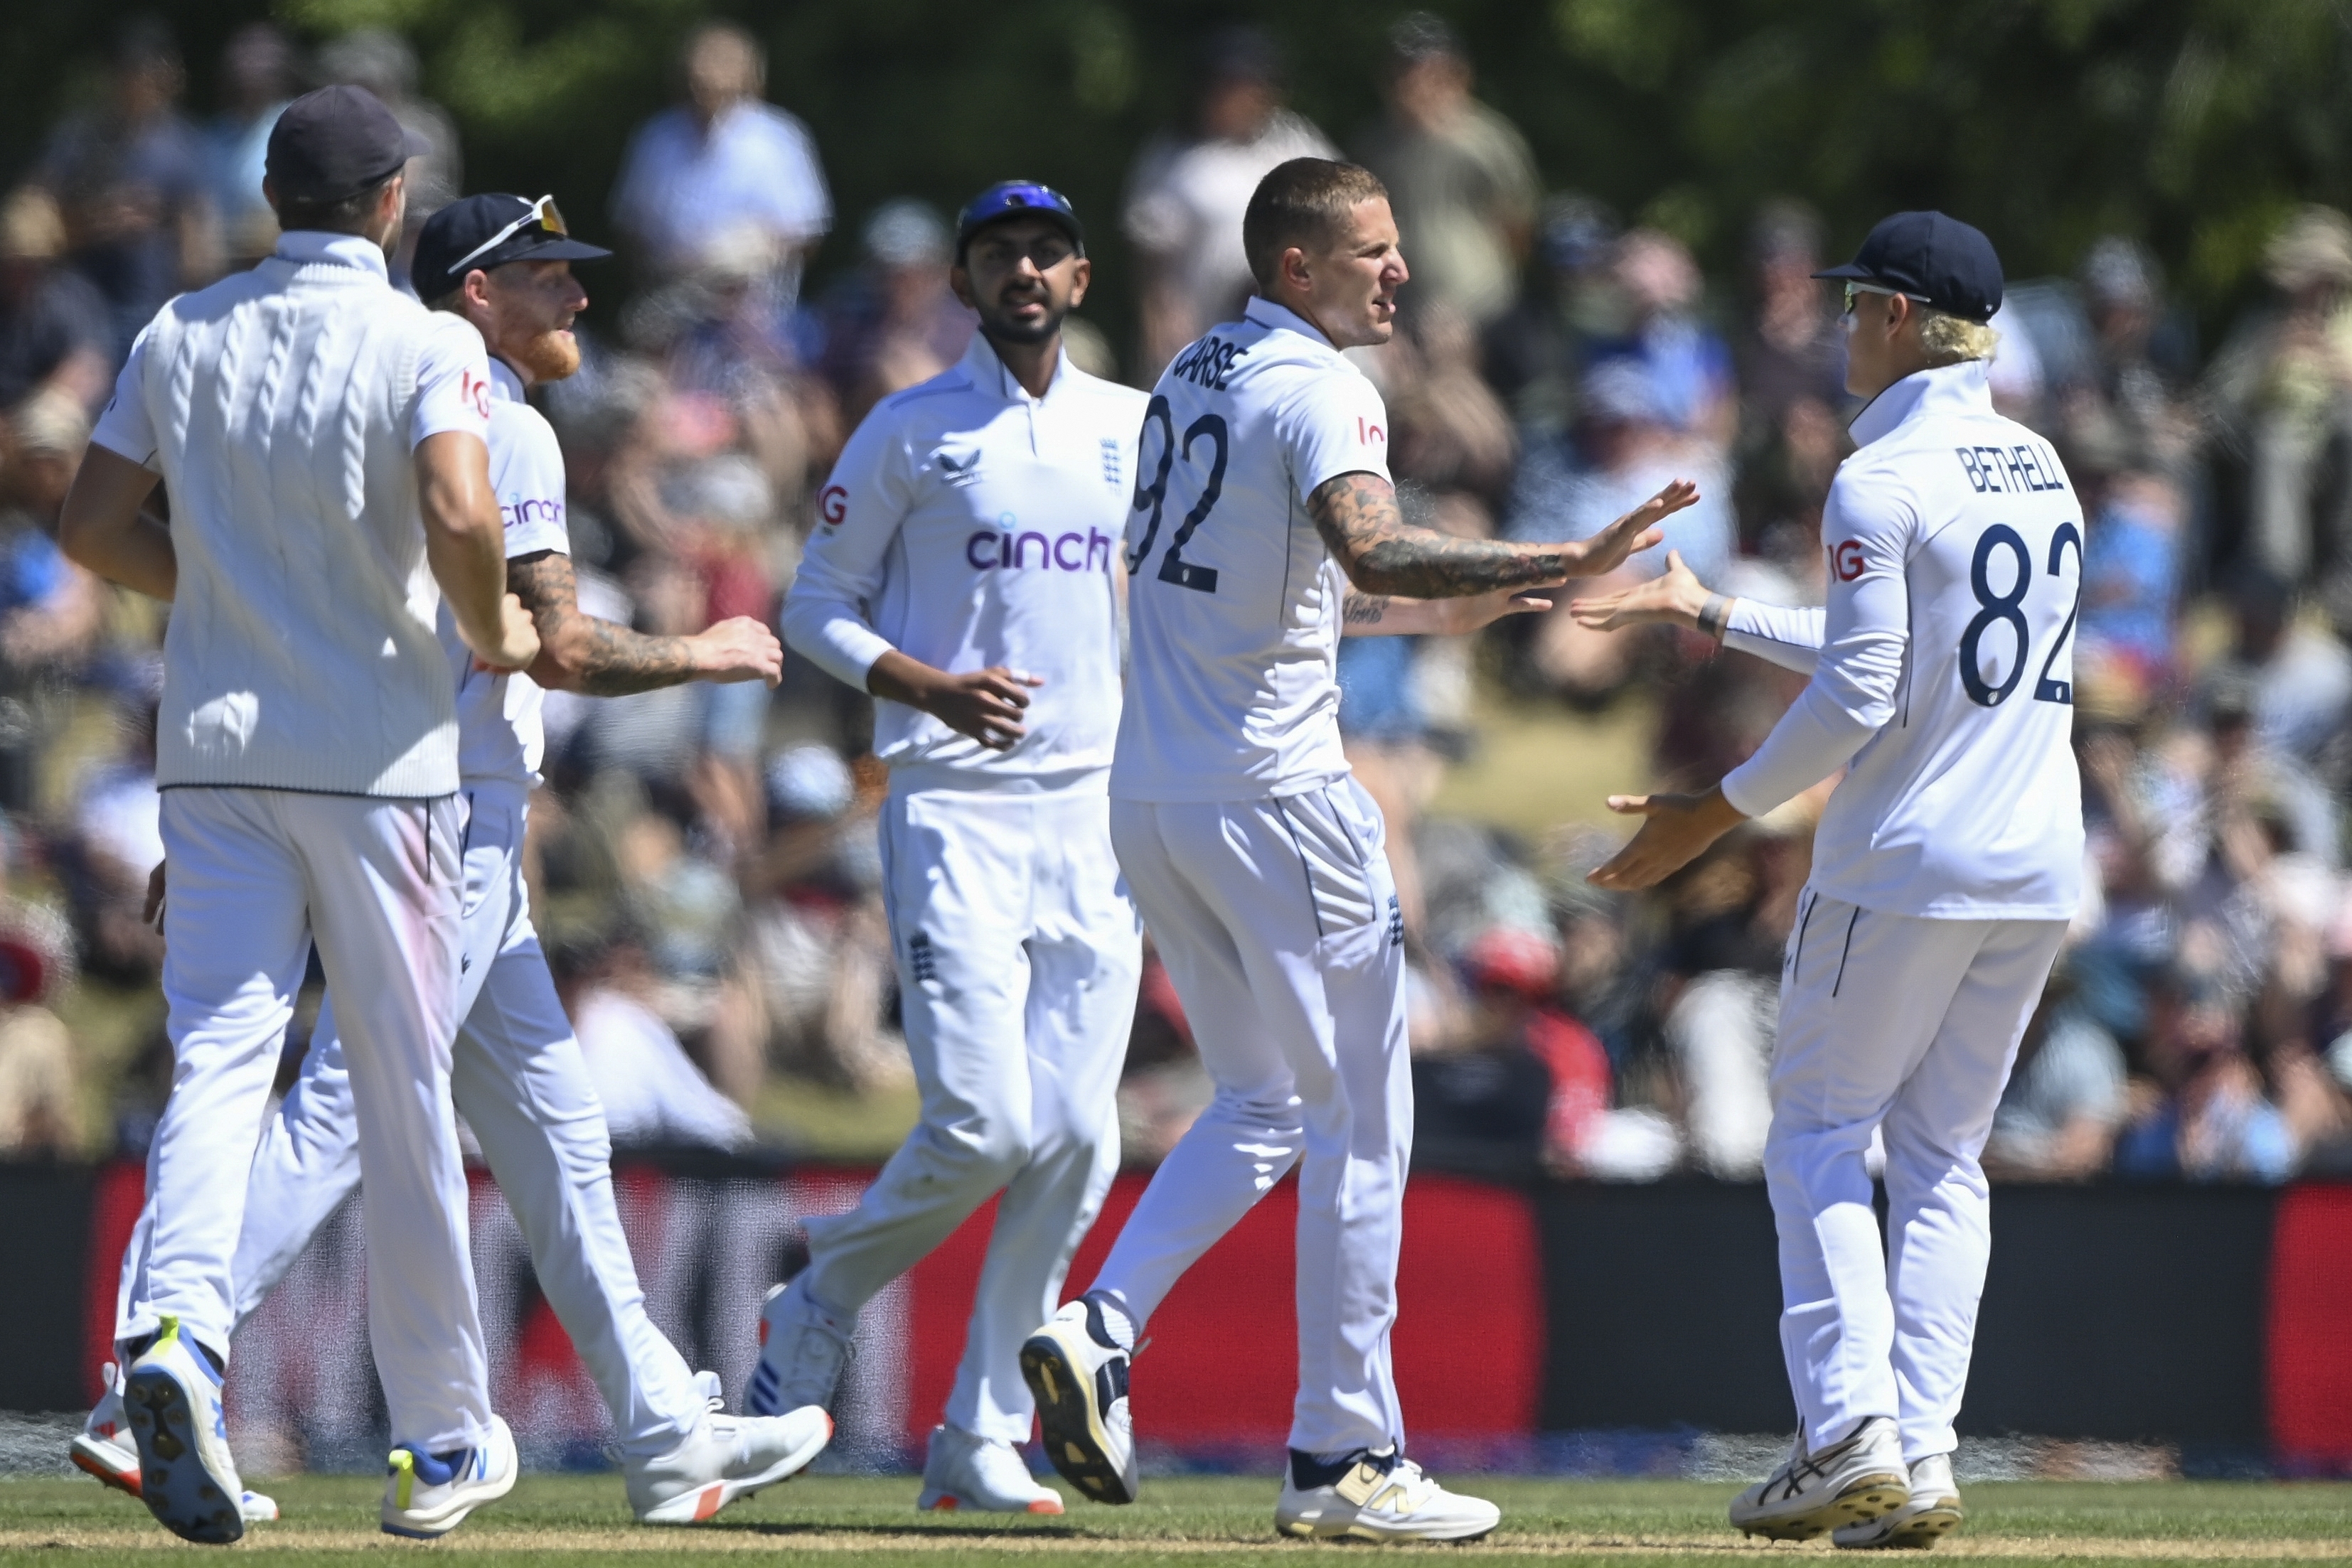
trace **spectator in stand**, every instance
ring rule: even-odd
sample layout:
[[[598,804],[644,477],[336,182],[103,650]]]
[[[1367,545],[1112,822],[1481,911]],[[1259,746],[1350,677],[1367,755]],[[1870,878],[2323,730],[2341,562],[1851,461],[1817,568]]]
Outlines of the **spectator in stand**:
[[[1996,1113],[1985,1154],[1986,1168],[1999,1179],[2079,1181],[2105,1173],[2128,1105],[2126,1058],[2114,1036],[2069,1002],[2073,985],[2062,964],[2026,1032]]]
[[[1636,229],[1619,242],[1611,272],[1626,315],[1622,337],[1596,345],[1591,356],[1593,365],[1621,358],[1637,361],[1649,374],[1659,415],[1675,433],[1718,452],[1727,451],[1739,409],[1729,349],[1697,316],[1704,279],[1686,246],[1671,236],[1653,229]]]
[[[832,225],[832,206],[813,140],[799,119],[763,100],[766,53],[750,33],[730,23],[704,24],[689,36],[681,57],[685,101],[648,120],[631,139],[612,199],[612,214],[646,277],[659,279],[692,273],[707,264],[721,243],[750,244],[762,253],[769,307],[779,319],[788,316],[797,298],[803,261]]]
[[[54,131],[37,165],[32,182],[55,200],[65,219],[71,264],[97,287],[109,305],[112,328],[111,363],[120,363],[136,335],[172,296],[210,281],[219,269],[216,227],[206,191],[203,143],[175,107],[184,81],[180,58],[168,29],[150,17],[127,24],[118,42],[105,105],[69,118]]]
[[[66,229],[56,202],[48,192],[28,185],[10,194],[0,211],[0,413],[14,409],[39,392],[56,393],[92,415],[110,392],[116,329],[106,299],[86,277],[64,265]]]
[[[2212,984],[2178,971],[2164,976],[2155,989],[2143,1073],[2131,1083],[2128,1117],[2115,1145],[2114,1166],[2118,1176],[2138,1179],[2182,1177],[2196,1181],[2246,1180],[2277,1185],[2294,1175],[2300,1153],[2286,1117],[2264,1096],[2261,1076],[2243,1051],[2239,1014]]]
[[[14,1158],[69,1156],[82,1152],[74,1042],[64,1023],[44,1002],[62,989],[58,957],[13,933],[0,936],[0,1156]]]
[[[1851,401],[1843,390],[1844,347],[1822,284],[1811,277],[1821,267],[1822,229],[1818,215],[1801,203],[1776,199],[1760,208],[1751,230],[1748,256],[1752,313],[1734,345],[1741,408],[1735,454],[1738,475],[1738,514],[1744,547],[1780,560],[1810,556],[1818,546],[1820,517],[1835,468],[1849,446],[1842,416]]]
[[[1338,157],[1338,153],[1315,125],[1284,107],[1279,53],[1269,37],[1254,28],[1234,26],[1209,37],[1199,57],[1192,121],[1181,132],[1160,132],[1145,144],[1130,173],[1122,225],[1139,260],[1141,337],[1137,379],[1149,385],[1180,349],[1218,322],[1234,318],[1254,286],[1242,243],[1242,215],[1260,179],[1275,166],[1298,156]]]
[[[2129,238],[2109,235],[2092,245],[2078,271],[2092,351],[2086,384],[2060,387],[2062,426],[2073,436],[2085,416],[2111,420],[2124,461],[2133,470],[2160,475],[2179,484],[2185,477],[2196,431],[2181,402],[2193,370],[2194,329],[2188,318],[2168,308],[2161,267],[2145,246]]]
[[[432,150],[411,159],[404,171],[409,195],[403,251],[404,258],[425,221],[464,192],[462,154],[455,121],[443,107],[418,95],[418,64],[414,50],[401,36],[380,27],[364,27],[344,34],[323,47],[319,57],[319,72],[325,85],[353,85],[366,89],[386,105],[404,127],[427,142]]]
[[[2352,655],[2333,633],[2296,614],[2296,596],[2291,585],[2261,568],[2249,565],[2233,574],[2226,597],[2231,636],[2228,648],[2200,680],[2207,697],[2224,685],[2252,708],[2255,738],[2265,751],[2293,761],[2327,787],[2342,791],[2347,781],[2346,719],[2352,707]]]
[[[2217,462],[2216,488],[2229,552],[2290,582],[2320,581],[2330,607],[2344,606],[2338,620],[2352,620],[2352,590],[2347,587],[2347,557],[2352,551],[2352,221],[2332,208],[2306,205],[2287,221],[2266,246],[2263,267],[2274,297],[2239,323],[2206,373],[2203,390]]]
[[[1555,196],[1545,204],[1536,274],[1514,308],[1486,329],[1482,359],[1489,384],[1508,405],[1528,444],[1559,437],[1567,432],[1580,406],[1583,377],[1597,343],[1622,336],[1627,315],[1612,269],[1620,233],[1615,218],[1603,205],[1583,196]]]
[[[275,216],[262,193],[267,141],[280,113],[295,95],[296,53],[283,33],[268,22],[253,22],[235,32],[223,51],[221,72],[224,108],[205,128],[206,180],[227,260],[234,266],[248,266],[273,252],[279,230]]]
[[[0,666],[8,672],[11,685],[32,670],[79,665],[94,649],[106,597],[100,580],[66,559],[57,543],[58,517],[89,441],[89,425],[79,403],[57,392],[42,392],[16,406],[0,427]]]
[[[1664,545],[1634,558],[1611,578],[1591,580],[1595,597],[1665,570],[1668,553],[1676,553],[1704,581],[1718,574],[1737,547],[1725,480],[1714,449],[1685,439],[1646,359],[1624,354],[1599,361],[1587,378],[1575,438],[1533,446],[1520,467],[1507,516],[1505,537],[1517,539],[1585,538],[1638,502],[1675,478],[1689,478],[1699,486],[1700,500],[1664,522]],[[1528,616],[1528,674],[1539,687],[1583,703],[1604,700],[1624,686],[1639,641],[1579,627],[1563,601],[1554,611]]]
[[[649,1002],[656,980],[644,949],[632,934],[625,933],[584,951],[560,946],[555,955],[555,974],[614,1146],[742,1148],[753,1140],[745,1110],[715,1089],[687,1052],[674,1030]]]
[[[1444,306],[1481,329],[1510,309],[1517,296],[1520,270],[1528,252],[1539,187],[1533,159],[1522,136],[1505,118],[1472,97],[1473,68],[1450,25],[1428,12],[1414,12],[1391,27],[1386,117],[1359,136],[1356,156],[1385,183],[1414,279],[1408,311]]]
[[[881,398],[930,379],[959,361],[977,327],[977,316],[954,297],[948,281],[952,255],[951,235],[938,213],[924,202],[904,198],[883,204],[867,221],[863,231],[863,266],[820,310],[824,333],[818,368],[834,388],[845,426],[853,428]]]

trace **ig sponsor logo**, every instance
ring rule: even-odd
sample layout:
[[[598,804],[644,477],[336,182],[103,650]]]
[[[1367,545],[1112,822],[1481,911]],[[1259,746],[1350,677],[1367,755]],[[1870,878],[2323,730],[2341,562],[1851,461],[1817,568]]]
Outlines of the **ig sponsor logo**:
[[[1858,541],[1848,540],[1836,543],[1832,549],[1832,565],[1835,577],[1842,582],[1851,582],[1862,576],[1865,568],[1864,555]]]
[[[838,527],[845,518],[847,499],[845,487],[836,484],[825,486],[820,494],[818,509],[824,526],[828,528]]]

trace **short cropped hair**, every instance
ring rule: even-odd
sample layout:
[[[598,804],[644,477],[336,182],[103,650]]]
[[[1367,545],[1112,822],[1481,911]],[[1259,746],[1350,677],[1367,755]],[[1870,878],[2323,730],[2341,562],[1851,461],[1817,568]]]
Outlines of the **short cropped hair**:
[[[1925,307],[1919,310],[1921,344],[1931,368],[1970,361],[1990,361],[1995,359],[2001,334],[1988,324],[1976,322]]]
[[[1282,254],[1293,246],[1311,251],[1327,247],[1339,239],[1354,207],[1366,200],[1387,199],[1388,190],[1375,175],[1360,165],[1304,156],[1279,164],[1264,177],[1253,193],[1244,217],[1243,240],[1249,268],[1261,290],[1273,287]]]
[[[373,211],[385,185],[404,172],[405,164],[374,184],[350,196],[331,202],[280,201],[275,211],[281,231],[305,230],[355,235],[362,233],[367,219]]]

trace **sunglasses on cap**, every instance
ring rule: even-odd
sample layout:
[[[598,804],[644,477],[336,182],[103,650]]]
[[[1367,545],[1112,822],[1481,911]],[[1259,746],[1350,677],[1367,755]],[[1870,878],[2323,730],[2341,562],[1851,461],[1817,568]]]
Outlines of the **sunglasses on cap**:
[[[559,236],[569,237],[569,230],[551,193],[530,204],[525,213],[500,229],[489,238],[451,265],[448,270],[453,277],[462,277],[470,263],[501,246],[525,228],[535,224],[543,229]]]

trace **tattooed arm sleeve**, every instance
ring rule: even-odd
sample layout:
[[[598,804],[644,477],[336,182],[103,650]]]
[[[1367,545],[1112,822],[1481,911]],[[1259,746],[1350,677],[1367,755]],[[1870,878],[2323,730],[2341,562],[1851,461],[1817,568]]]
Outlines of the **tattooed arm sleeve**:
[[[698,674],[694,641],[688,637],[647,636],[583,612],[578,607],[576,580],[571,557],[554,550],[510,559],[508,563],[508,588],[533,615],[541,643],[541,653],[528,673],[541,686],[602,696],[622,695],[684,684]]]

